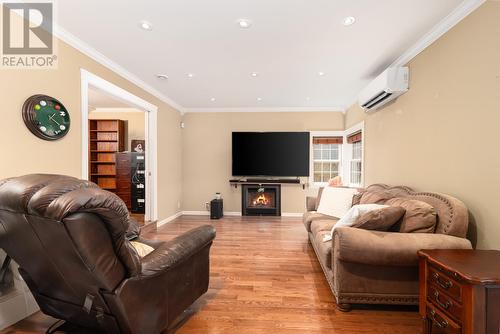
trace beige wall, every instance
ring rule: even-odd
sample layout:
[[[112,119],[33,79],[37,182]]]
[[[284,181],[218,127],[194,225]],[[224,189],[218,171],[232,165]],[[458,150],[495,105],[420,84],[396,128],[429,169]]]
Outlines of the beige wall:
[[[420,190],[434,191],[452,194],[466,203],[477,226],[477,241],[480,248],[500,248],[500,219],[498,198],[500,187],[500,162],[498,133],[500,124],[500,2],[489,1],[473,13],[418,56],[410,62],[411,87],[409,92],[402,96],[394,103],[368,116],[356,105],[349,110],[345,119],[346,127],[365,119],[365,183],[385,182],[391,184],[405,184]]]
[[[130,152],[131,148],[131,140],[145,140],[145,112],[139,111],[135,112],[125,111],[127,110],[121,111],[106,112],[102,111],[91,111],[89,114],[89,119],[118,119],[126,121],[125,150]]]
[[[241,188],[230,187],[229,182],[231,175],[231,132],[236,131],[303,131],[326,130],[342,130],[344,125],[343,113],[337,112],[244,113],[189,113],[184,116],[185,127],[182,132],[183,154],[183,210],[192,211],[202,211],[206,209],[204,203],[213,199],[215,192],[221,192],[224,199],[224,210],[232,212],[241,212]],[[299,185],[282,185],[282,213],[299,213],[305,210],[305,195],[316,190],[309,189],[303,190]]]
[[[179,125],[181,115],[171,107],[64,43],[59,41],[58,59],[59,59],[58,69],[50,70],[0,70],[0,100],[2,101],[0,130],[0,141],[3,145],[0,169],[0,178],[8,177],[30,173],[57,173],[81,177],[81,123],[80,100],[80,68],[85,69],[111,82],[159,107],[158,116],[158,176],[158,199],[160,220],[177,212],[181,194],[181,135]],[[68,135],[59,141],[51,142],[41,140],[30,133],[23,123],[21,110],[24,100],[34,94],[45,94],[53,96],[60,100],[70,112],[72,124]]]

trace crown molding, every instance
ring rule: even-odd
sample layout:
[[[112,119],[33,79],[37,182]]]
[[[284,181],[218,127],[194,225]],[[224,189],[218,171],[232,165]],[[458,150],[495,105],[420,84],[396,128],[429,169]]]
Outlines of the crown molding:
[[[438,23],[428,32],[407,50],[388,67],[404,66],[411,60],[452,28],[480,6],[487,1],[485,0],[465,0],[449,14]]]
[[[91,111],[93,113],[115,113],[119,112],[136,113],[143,113],[146,111],[135,108],[126,107],[122,108],[116,107],[105,107],[103,108],[96,108]]]
[[[254,107],[234,108],[195,108],[184,108],[183,113],[214,113],[227,112],[231,113],[242,112],[240,113],[247,112],[340,112],[344,113],[346,111],[346,107],[342,106],[335,106],[331,107],[272,107],[268,108],[264,107],[252,108]]]
[[[107,57],[63,28],[56,24],[54,24],[54,35],[61,40],[107,68],[134,84],[148,93],[154,96],[172,107],[182,114],[184,108],[179,104],[170,98],[148,84],[135,75],[130,72]]]

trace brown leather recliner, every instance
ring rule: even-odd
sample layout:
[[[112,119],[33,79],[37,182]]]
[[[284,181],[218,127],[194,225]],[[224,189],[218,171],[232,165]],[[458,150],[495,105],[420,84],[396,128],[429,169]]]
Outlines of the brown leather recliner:
[[[172,325],[173,321],[189,306],[208,290],[209,278],[209,251],[215,235],[215,229],[209,225],[198,227],[168,242],[138,240],[153,247],[154,251],[141,259],[125,236],[129,223],[129,214],[123,201],[115,195],[101,189],[93,183],[66,176],[34,174],[0,181],[0,245],[19,265],[19,271],[29,287],[42,311],[46,314],[86,328],[107,333],[158,333]]]

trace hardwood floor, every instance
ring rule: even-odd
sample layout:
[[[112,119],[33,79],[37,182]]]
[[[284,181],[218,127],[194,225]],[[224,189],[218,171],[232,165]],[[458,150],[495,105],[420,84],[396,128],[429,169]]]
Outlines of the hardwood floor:
[[[388,308],[372,307],[357,308],[347,314],[336,310],[335,302],[311,246],[309,245],[306,232],[300,220],[296,218],[249,218],[233,217],[211,222],[207,217],[184,216],[154,231],[146,232],[145,237],[161,240],[168,240],[191,228],[207,223],[214,225],[217,230],[217,236],[211,251],[211,278],[209,291],[187,310],[182,325],[174,332],[178,334],[223,333],[252,334],[288,334],[321,333],[338,334],[370,333],[413,334],[420,333],[420,320],[416,308],[392,307]],[[41,333],[55,320],[38,313],[3,332],[8,333]]]

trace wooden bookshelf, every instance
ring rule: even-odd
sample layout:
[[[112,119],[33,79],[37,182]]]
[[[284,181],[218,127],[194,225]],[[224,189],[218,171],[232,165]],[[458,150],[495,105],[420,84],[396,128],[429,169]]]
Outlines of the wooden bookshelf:
[[[110,191],[115,191],[117,186],[116,177],[116,153],[124,151],[125,147],[125,121],[113,119],[105,119],[103,120],[89,120],[89,179],[104,189]]]

